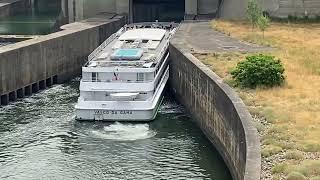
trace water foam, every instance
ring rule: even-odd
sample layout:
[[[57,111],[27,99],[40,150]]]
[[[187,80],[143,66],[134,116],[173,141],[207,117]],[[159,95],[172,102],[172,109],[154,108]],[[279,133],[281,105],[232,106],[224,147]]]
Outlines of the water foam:
[[[163,103],[159,110],[159,113],[164,114],[177,114],[184,113],[184,109],[183,106],[178,104],[174,102],[166,102],[164,103]]]
[[[93,134],[99,137],[100,138],[111,140],[122,141],[132,141],[136,140],[147,139],[155,136],[156,132],[150,129],[149,125],[147,124],[125,124],[117,122],[115,123],[104,127],[104,129],[100,131],[93,131]]]

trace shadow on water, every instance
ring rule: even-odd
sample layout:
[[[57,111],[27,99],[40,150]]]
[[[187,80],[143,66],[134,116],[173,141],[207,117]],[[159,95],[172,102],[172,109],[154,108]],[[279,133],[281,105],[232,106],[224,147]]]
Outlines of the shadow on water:
[[[69,83],[55,86],[30,97],[4,107],[0,108],[0,179],[32,179],[36,178],[45,179],[99,179],[103,178],[116,179],[158,179],[162,178],[175,179],[207,179],[226,180],[231,179],[230,175],[220,156],[198,127],[192,122],[190,117],[185,113],[183,107],[167,96],[156,119],[149,123],[118,123],[96,122],[80,122],[74,120],[74,106],[79,94],[78,89],[79,81],[75,80]]]

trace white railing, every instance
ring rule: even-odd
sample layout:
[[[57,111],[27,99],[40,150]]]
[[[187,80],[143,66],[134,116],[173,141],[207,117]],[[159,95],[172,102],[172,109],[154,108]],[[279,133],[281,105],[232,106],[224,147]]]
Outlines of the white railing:
[[[141,67],[147,62],[143,61],[111,61],[99,60],[101,61],[95,60],[96,65],[92,67],[100,66],[98,67],[106,67],[119,66],[121,63],[121,66],[125,67],[126,66],[132,66]]]
[[[97,48],[88,56],[88,61],[90,61],[100,53],[104,48],[116,38],[116,34],[117,33],[113,34],[106,40]]]
[[[164,55],[167,51],[170,43],[170,40],[175,33],[178,29],[180,27],[180,23],[178,26],[179,27],[177,27],[170,31],[169,35],[168,40],[164,46],[161,50],[157,58],[157,61],[159,61]]]
[[[120,30],[113,34],[108,38],[98,47],[88,56],[88,62],[92,60],[94,58],[109,44],[118,36],[120,36],[123,31],[124,31],[126,27],[122,27]]]
[[[81,82],[86,82],[84,83],[89,82],[97,82],[112,83],[149,83],[154,81],[152,80],[145,80],[141,81],[133,80],[115,80],[111,79],[107,80],[83,80],[82,78]]]

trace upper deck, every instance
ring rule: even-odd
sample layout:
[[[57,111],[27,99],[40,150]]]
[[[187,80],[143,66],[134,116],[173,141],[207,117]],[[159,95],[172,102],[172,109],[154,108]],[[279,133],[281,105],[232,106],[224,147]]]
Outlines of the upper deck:
[[[170,23],[159,23],[141,23],[126,25],[116,33],[111,36],[104,42],[88,57],[88,61],[85,66],[93,68],[96,67],[111,67],[134,68],[151,68],[157,66],[162,58],[166,52],[168,47],[170,38],[173,34],[178,24]]]

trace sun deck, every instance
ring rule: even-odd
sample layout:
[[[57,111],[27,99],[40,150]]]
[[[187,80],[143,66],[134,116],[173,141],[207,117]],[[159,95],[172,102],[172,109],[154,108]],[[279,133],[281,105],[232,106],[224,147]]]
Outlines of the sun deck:
[[[145,28],[141,29],[134,27],[127,27],[127,29],[122,29],[105,41],[95,54],[91,56],[91,60],[86,64],[86,67],[114,67],[137,68],[151,68],[156,66],[162,58],[166,52],[169,44],[169,39],[172,34],[171,30],[162,29],[158,28]]]
[[[134,29],[128,30],[122,34],[118,37],[114,37],[114,39],[95,56],[87,65],[87,67],[111,67],[115,66],[119,67],[136,68],[148,68],[155,67],[167,49],[169,41],[170,36],[170,32],[162,29],[157,29],[152,28],[148,29]]]

